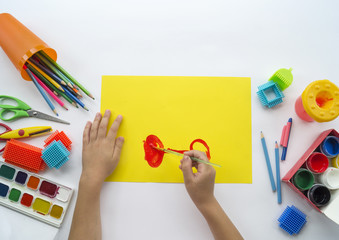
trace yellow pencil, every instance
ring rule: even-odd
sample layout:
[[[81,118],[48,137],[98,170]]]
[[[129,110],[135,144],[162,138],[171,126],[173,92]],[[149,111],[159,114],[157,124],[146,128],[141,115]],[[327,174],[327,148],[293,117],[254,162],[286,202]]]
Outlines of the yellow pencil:
[[[44,72],[33,63],[29,60],[27,62],[31,65],[42,75],[49,81],[57,88],[63,92],[64,92],[63,88],[54,80],[50,77]]]

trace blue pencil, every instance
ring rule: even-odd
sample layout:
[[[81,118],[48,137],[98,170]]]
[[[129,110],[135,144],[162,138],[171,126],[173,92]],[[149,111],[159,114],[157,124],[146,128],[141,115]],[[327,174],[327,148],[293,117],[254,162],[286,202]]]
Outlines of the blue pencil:
[[[275,152],[276,168],[276,176],[277,186],[277,190],[278,204],[281,204],[282,202],[281,191],[281,187],[280,172],[280,168],[279,153],[279,149],[277,141],[275,143]]]
[[[24,68],[27,73],[35,85],[36,87],[39,91],[54,113],[58,116],[58,114],[55,108],[55,107],[50,100],[42,88],[38,83],[31,71],[25,66],[24,67]]]
[[[77,98],[64,86],[61,87],[64,89],[66,95],[76,102],[77,103],[83,108],[88,111],[89,111],[83,103]]]
[[[262,146],[264,151],[266,162],[267,167],[268,171],[271,184],[272,190],[272,191],[276,191],[276,188],[273,175],[271,166],[269,157],[266,144],[264,136],[262,132],[261,133],[261,138]]]

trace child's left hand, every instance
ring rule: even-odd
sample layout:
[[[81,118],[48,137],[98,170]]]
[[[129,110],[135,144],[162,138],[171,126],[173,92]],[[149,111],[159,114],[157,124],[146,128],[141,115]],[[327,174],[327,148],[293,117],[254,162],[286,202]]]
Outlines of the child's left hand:
[[[97,113],[93,122],[87,122],[83,134],[82,172],[81,179],[82,180],[100,187],[104,181],[114,170],[119,162],[121,150],[124,142],[124,137],[116,137],[122,119],[122,115],[118,115],[107,133],[107,128],[111,113],[109,110],[106,110],[104,115],[102,118],[101,113]]]

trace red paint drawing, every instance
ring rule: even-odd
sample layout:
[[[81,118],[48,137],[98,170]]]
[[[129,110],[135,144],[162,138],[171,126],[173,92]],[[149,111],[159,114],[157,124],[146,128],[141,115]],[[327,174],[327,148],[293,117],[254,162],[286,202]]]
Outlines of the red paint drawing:
[[[149,165],[154,168],[159,167],[162,162],[164,154],[164,152],[162,151],[160,151],[154,148],[154,146],[156,147],[163,148],[164,146],[158,137],[154,135],[149,135],[144,142],[145,158]]]
[[[144,142],[145,159],[151,167],[156,168],[160,166],[163,160],[163,159],[165,152],[158,150],[153,147],[164,148],[164,146],[160,139],[157,136],[153,135],[149,135]],[[193,147],[195,143],[199,143],[203,145],[206,149],[205,153],[209,160],[211,158],[210,151],[209,147],[205,141],[201,139],[196,139],[191,142],[189,149],[191,150],[195,149]],[[166,149],[180,153],[183,153],[189,150],[177,150],[169,148]]]

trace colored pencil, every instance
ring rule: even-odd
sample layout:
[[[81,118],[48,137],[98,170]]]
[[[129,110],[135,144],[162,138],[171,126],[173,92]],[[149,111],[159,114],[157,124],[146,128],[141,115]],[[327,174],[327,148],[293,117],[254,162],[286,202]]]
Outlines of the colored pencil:
[[[59,71],[48,59],[43,56],[45,55],[43,55],[38,52],[34,55],[34,56],[40,60],[38,61],[40,61],[46,65],[50,70],[66,83],[69,87],[73,88],[73,85],[67,77],[62,74],[63,73]]]
[[[28,63],[26,63],[26,65],[31,71],[32,72],[43,82],[52,90],[56,93],[61,96],[67,101],[71,104],[75,106],[76,107],[78,107],[76,103],[72,100],[60,90],[56,87],[49,81],[37,70],[31,65]]]
[[[53,73],[46,67],[42,65],[36,60],[33,58],[30,59],[30,60],[32,64],[33,64],[39,69],[42,71],[57,83],[61,86],[65,87],[75,96],[81,96],[78,92],[78,94],[70,87],[61,79],[56,75]]]
[[[68,91],[74,96],[78,98],[80,98],[80,97],[72,88],[67,85],[65,86],[63,86],[63,88],[67,88]]]
[[[292,126],[292,118],[289,118],[284,135],[283,145],[283,149],[282,153],[281,160],[285,160],[286,158],[287,150],[290,137],[290,134]]]
[[[157,148],[159,147],[151,146],[156,149],[164,152],[173,154],[179,156],[183,157],[185,155],[174,151],[162,148]],[[190,157],[192,160],[206,164],[213,166],[220,167],[222,166],[217,164],[216,164],[203,160],[193,157]]]
[[[75,101],[74,101],[65,94],[65,92],[61,92],[60,90],[57,90],[58,94],[60,95],[67,101],[74,106],[78,108],[78,106]]]
[[[66,82],[65,82],[60,78],[56,75],[47,67],[43,65],[35,59],[34,58],[30,58],[30,61],[33,63],[45,73],[54,80],[61,85],[67,86]]]
[[[64,85],[63,88],[65,92],[65,94],[73,100],[83,108],[88,111],[89,111],[84,104],[71,93],[69,91]]]
[[[275,153],[276,169],[276,173],[277,189],[277,198],[278,204],[280,204],[282,203],[281,190],[281,185],[280,172],[280,168],[279,153],[279,149],[277,141],[275,143]]]
[[[68,109],[62,101],[47,87],[38,77],[33,74],[35,73],[32,73],[33,75],[36,79],[40,86],[45,89],[46,92],[49,93],[50,96],[62,107],[67,110],[68,110]]]
[[[81,98],[83,97],[80,93],[78,89],[76,89],[73,85],[73,88],[71,88],[77,95],[78,96]]]
[[[51,64],[52,64],[65,76],[74,84],[80,88],[84,93],[93,99],[94,99],[93,95],[77,81],[64,69],[57,63],[47,55],[47,54],[42,51],[40,51],[39,54],[46,58]]]
[[[58,89],[61,91],[64,91],[62,87],[54,80],[50,77],[43,71],[40,69],[33,63],[29,60],[27,62],[32,66],[43,76],[49,81]]]
[[[60,93],[59,93],[57,88],[50,82],[46,79],[37,71],[31,66],[27,63],[26,62],[26,66],[30,69],[32,73],[36,76],[51,90],[56,96],[60,96],[61,97]]]
[[[50,107],[54,113],[58,116],[58,114],[54,106],[50,100],[49,99],[45,92],[43,90],[38,83],[31,71],[24,65],[24,68],[27,73],[33,82],[34,84],[41,94]]]
[[[34,70],[34,72],[39,73],[40,76],[36,75],[47,88],[54,92],[63,97],[74,106],[78,107],[78,104],[83,108],[88,111],[87,107],[79,100],[82,96],[76,86],[76,84],[73,85],[71,80],[68,79],[63,73],[64,72],[59,71],[58,65],[47,55],[41,51],[41,54],[37,53],[27,61],[26,65],[30,67],[28,68]],[[51,84],[45,83],[50,82]],[[55,93],[53,97],[56,95]]]
[[[77,103],[70,98],[63,92],[60,91],[59,93],[63,98],[74,106],[78,108],[78,107]]]
[[[272,189],[272,191],[276,191],[276,188],[273,176],[271,165],[268,153],[265,139],[263,134],[261,131],[261,141],[264,152],[265,158],[270,180]]]
[[[42,76],[39,71],[36,70],[33,66],[28,63],[24,64],[29,68],[32,73],[38,77],[41,81],[49,87],[49,89],[54,91],[55,95],[59,95],[59,93],[57,93],[56,89],[57,89],[54,85]]]

